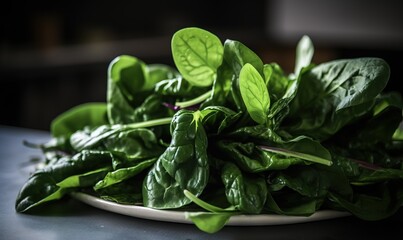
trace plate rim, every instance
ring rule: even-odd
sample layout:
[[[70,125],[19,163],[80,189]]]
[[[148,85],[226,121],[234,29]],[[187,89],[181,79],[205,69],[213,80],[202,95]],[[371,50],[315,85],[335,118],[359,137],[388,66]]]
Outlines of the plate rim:
[[[155,209],[147,207],[135,205],[123,204],[105,200],[89,194],[81,192],[73,192],[69,194],[75,199],[93,207],[123,215],[144,219],[159,221],[181,223],[190,224],[194,224],[191,220],[186,217],[186,212],[184,211]],[[349,216],[352,214],[346,211],[328,210],[320,210],[309,216],[294,216],[275,214],[238,215],[235,215],[230,218],[226,225],[233,226],[251,226],[274,225],[279,225],[301,223],[331,219]]]

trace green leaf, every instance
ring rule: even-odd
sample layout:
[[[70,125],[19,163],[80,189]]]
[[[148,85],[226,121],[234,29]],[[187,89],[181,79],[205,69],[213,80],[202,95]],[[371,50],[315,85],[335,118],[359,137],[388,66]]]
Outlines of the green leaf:
[[[297,77],[299,75],[302,68],[310,65],[314,52],[314,47],[312,42],[308,35],[304,35],[300,40],[297,45],[296,53],[295,66],[294,73]]]
[[[342,130],[339,137],[343,137],[347,139],[343,140],[348,144],[350,148],[359,148],[363,149],[368,148],[379,148],[381,144],[389,143],[391,139],[402,120],[402,109],[394,106],[387,106],[380,112],[376,115],[367,120],[363,120],[356,124],[350,126]]]
[[[167,65],[161,64],[150,64],[146,67],[148,78],[143,87],[144,90],[150,90],[154,88],[156,84],[157,84],[161,81],[167,79],[172,79],[180,76],[179,72],[175,69]]]
[[[215,106],[213,105],[226,106],[230,104],[232,104],[226,99],[230,96],[232,80],[233,76],[233,71],[225,61],[223,61],[222,65],[218,68],[217,72],[217,76],[213,84],[212,93],[209,99],[208,99],[202,104],[201,108],[203,108],[207,106]]]
[[[108,70],[107,105],[108,116],[110,124],[128,123],[132,122],[132,116],[134,108],[141,104],[146,96],[144,92],[147,85],[148,72],[145,63],[138,59],[131,56],[123,55],[115,58],[110,64]]]
[[[235,104],[238,111],[246,112],[244,103],[243,103],[240,91],[239,75],[243,66],[248,63],[252,65],[260,74],[263,74],[263,63],[259,56],[246,46],[240,42],[227,39],[224,44],[224,57],[225,61],[229,66],[232,70],[231,83],[231,95],[232,99]]]
[[[147,111],[147,116],[139,116],[139,112],[144,108],[144,105],[149,105],[151,95],[157,83],[168,78],[172,78],[178,76],[178,73],[174,69],[162,64],[147,65],[137,58],[131,56],[123,55],[115,58],[110,64],[108,70],[107,108],[109,122],[112,124],[127,124],[135,122],[139,122],[152,119],[156,116],[160,116],[166,112],[161,103],[161,97],[155,98],[151,101],[155,104],[155,100],[159,100],[158,105],[161,107],[157,110],[161,114],[155,114],[155,107]]]
[[[262,211],[267,197],[267,189],[266,182],[264,178],[258,175],[254,176],[250,176],[244,175],[240,169],[234,164],[229,162],[224,165],[222,169],[222,173],[221,177],[225,187],[225,191],[227,199],[230,203],[243,213],[258,214]]]
[[[399,126],[395,131],[392,137],[393,137],[393,140],[399,141],[403,141],[403,120],[399,125]]]
[[[371,221],[375,221],[387,218],[391,216],[399,209],[400,209],[403,203],[403,195],[402,180],[399,181],[387,182],[376,185],[371,185],[372,191],[370,192],[363,192],[357,191],[352,199],[347,199],[337,194],[330,194],[329,198],[334,202],[344,209],[345,209],[353,214],[357,217],[364,220]]]
[[[298,88],[295,96],[290,104],[290,111],[287,117],[284,121],[288,121],[287,131],[294,135],[305,135],[313,137],[320,140],[323,140],[334,134],[340,129],[346,125],[355,121],[370,111],[374,105],[376,96],[383,90],[389,79],[390,70],[388,65],[384,60],[377,58],[356,58],[358,59],[337,60],[321,64],[307,71],[303,72],[300,76]]]
[[[211,133],[215,133],[220,134],[225,129],[229,127],[236,122],[239,118],[241,113],[237,113],[233,111],[230,109],[220,106],[209,106],[202,110],[201,113],[203,115],[202,119],[203,121],[203,125],[208,132]]]
[[[179,98],[192,98],[196,96],[200,95],[208,91],[210,89],[207,87],[198,87],[190,84],[188,81],[184,80],[182,76],[178,76],[178,77],[170,79],[166,79],[161,81],[155,85],[155,92],[160,95]]]
[[[270,211],[273,211],[279,214],[294,215],[310,215],[321,208],[329,194],[330,193],[336,193],[341,196],[348,198],[352,196],[353,190],[350,185],[348,180],[338,166],[334,165],[330,166],[316,165],[295,165],[286,170],[271,175],[267,181],[269,181],[269,193],[267,200],[267,205]]]
[[[232,215],[234,214],[230,213],[226,213],[198,212],[185,212],[185,216],[186,218],[191,220],[199,229],[207,233],[215,233],[222,229],[227,223]]]
[[[85,127],[96,127],[102,125],[104,125],[108,123],[106,112],[107,107],[105,103],[97,103],[85,103],[74,107],[57,116],[51,123],[51,132],[53,137],[59,137],[64,136],[68,137],[76,131],[81,130]]]
[[[272,64],[266,64],[265,63],[263,73],[264,71],[265,80],[267,87],[270,91],[270,96],[271,100],[276,101],[282,98],[285,94],[289,85],[292,81],[286,76],[284,72],[279,65],[275,63],[270,63]]]
[[[155,159],[151,159],[138,163],[137,165],[125,168],[121,168],[114,171],[108,172],[104,178],[95,184],[94,189],[96,191],[110,186],[119,183],[132,177],[135,176],[141,172],[145,169],[149,168],[150,166],[156,162],[157,158],[153,158]]]
[[[88,128],[78,131],[71,135],[70,139],[70,143],[73,148],[77,151],[81,151],[85,149],[94,149],[100,145],[101,145],[104,140],[111,136],[118,133],[120,131],[121,131],[125,130],[121,127],[115,127],[108,125],[103,125],[93,129]]]
[[[171,43],[173,59],[179,71],[187,81],[196,86],[210,86],[213,82],[216,76],[217,69],[221,65],[223,58],[223,47],[219,38],[213,34],[203,29],[191,27],[193,28],[185,28],[178,31],[174,34]]]
[[[116,183],[107,187],[96,190],[96,192],[100,198],[109,201],[116,202],[121,204],[140,205],[142,204],[142,193],[141,195],[142,187],[142,181],[145,175],[144,176],[143,172],[139,174],[122,182]]]
[[[260,124],[265,124],[267,120],[267,115],[270,105],[270,101],[269,94],[263,79],[257,70],[250,64],[245,64],[241,70],[239,79],[240,89],[243,101],[250,115],[253,120]]]
[[[103,142],[104,145],[107,150],[113,152],[116,156],[119,152],[119,156],[113,159],[113,165],[114,169],[129,167],[135,165],[144,160],[159,157],[166,149],[160,145],[159,140],[156,136],[154,132],[149,129],[145,128],[137,128],[135,129],[131,129],[117,133],[116,136],[106,138]]]
[[[240,42],[227,39],[224,44],[224,57],[226,62],[230,65],[233,70],[234,74],[238,77],[243,66],[248,63],[252,65],[260,74],[263,74],[263,63],[259,56],[249,48]]]
[[[79,187],[90,187],[101,179],[108,172],[111,167],[111,156],[109,152],[95,151],[83,151],[71,157],[66,157],[60,160],[55,164],[47,166],[34,172],[23,186],[18,194],[16,201],[16,210],[19,212],[24,212],[30,209],[46,202],[56,200],[61,198],[68,192],[78,188]]]
[[[201,115],[199,111],[195,112],[184,110],[180,110],[175,115],[171,124],[172,139],[170,144],[164,153],[159,158],[144,180],[143,189],[144,205],[148,207],[163,209],[168,208],[177,208],[188,204],[192,201],[186,197],[183,192],[186,188],[197,196],[201,194],[207,184],[209,176],[209,168],[207,154],[207,137],[201,121]]]
[[[282,215],[297,216],[309,216],[313,214],[317,209],[319,205],[318,200],[310,198],[304,198],[294,193],[282,194],[279,195],[284,195],[285,202],[281,197],[278,202],[276,200],[271,193],[269,193],[266,204],[266,208],[271,212]]]
[[[133,123],[134,122],[139,123],[152,120],[156,120],[167,117],[172,117],[173,113],[170,112],[168,108],[163,105],[164,101],[163,96],[155,94],[150,94],[149,96],[145,98],[143,103],[133,110],[131,118]]]

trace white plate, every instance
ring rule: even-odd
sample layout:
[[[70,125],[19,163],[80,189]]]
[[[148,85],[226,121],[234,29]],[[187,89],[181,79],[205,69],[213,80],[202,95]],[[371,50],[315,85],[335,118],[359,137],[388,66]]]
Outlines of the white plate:
[[[134,217],[152,220],[171,222],[193,224],[192,221],[185,217],[185,212],[172,210],[161,210],[149,208],[141,206],[120,204],[104,200],[91,195],[79,192],[71,193],[72,197],[82,202],[97,208],[112,212]],[[308,217],[302,216],[289,216],[273,214],[243,215],[238,215],[232,216],[226,225],[241,226],[275,225],[290,224],[324,220],[347,216],[351,215],[351,213],[331,210],[321,210]]]

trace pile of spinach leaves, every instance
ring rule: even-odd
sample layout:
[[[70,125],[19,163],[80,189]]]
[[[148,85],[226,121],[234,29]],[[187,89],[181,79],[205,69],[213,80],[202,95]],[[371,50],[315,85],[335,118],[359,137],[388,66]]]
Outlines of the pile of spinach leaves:
[[[37,145],[44,152],[45,166],[35,171],[21,189],[16,200],[16,211],[25,212],[46,202],[56,200],[74,191],[82,191],[110,201],[125,204],[138,204],[155,209],[181,209],[201,230],[211,233],[220,230],[232,216],[240,214],[275,214],[308,216],[322,209],[345,210],[364,220],[379,220],[393,215],[403,203],[403,167],[402,98],[399,92],[383,93],[389,79],[390,69],[384,60],[377,58],[364,58],[336,60],[316,65],[311,62],[315,49],[309,37],[304,36],[297,45],[294,72],[287,75],[277,63],[263,63],[259,56],[246,46],[236,40],[226,40],[223,44],[217,36],[201,28],[184,28],[175,33],[172,39],[172,54],[176,68],[159,64],[146,64],[136,57],[123,55],[110,62],[108,73],[107,101],[103,103],[87,103],[73,108],[55,118],[51,125],[52,138],[49,142]]]

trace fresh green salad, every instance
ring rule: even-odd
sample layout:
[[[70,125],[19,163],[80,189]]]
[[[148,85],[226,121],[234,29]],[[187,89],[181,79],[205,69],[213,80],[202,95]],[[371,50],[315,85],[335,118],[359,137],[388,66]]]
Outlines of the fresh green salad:
[[[36,169],[22,187],[16,199],[16,212],[26,212],[47,202],[59,199],[69,193],[80,191],[117,203],[138,205],[158,209],[174,209],[186,212],[186,216],[202,231],[213,233],[219,231],[232,216],[243,214],[270,214],[307,216],[324,209],[347,211],[361,219],[373,221],[388,218],[403,205],[403,134],[402,112],[403,102],[400,92],[383,92],[389,80],[390,68],[383,59],[370,57],[351,59],[341,59],[318,64],[311,63],[314,52],[312,41],[308,36],[303,36],[297,46],[294,72],[286,74],[276,62],[264,63],[258,55],[239,41],[227,39],[223,42],[215,35],[203,29],[192,27],[179,30],[173,35],[171,45],[175,67],[161,64],[147,64],[134,56],[122,55],[113,59],[108,68],[106,102],[92,102],[77,106],[61,114],[52,121],[50,128],[52,136],[49,142],[27,145],[41,149],[44,157],[44,167]]]

